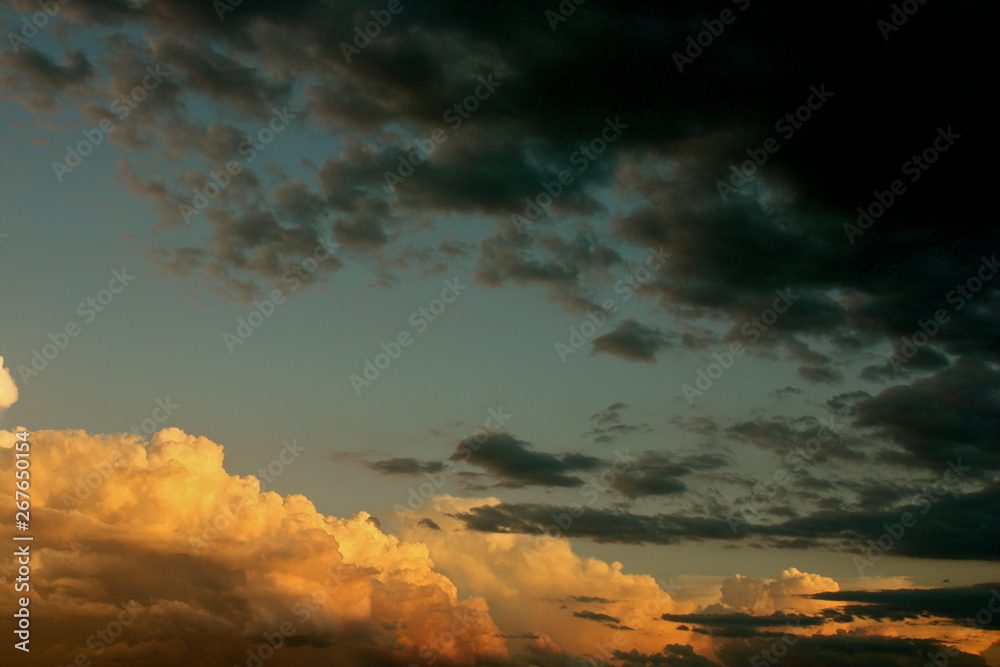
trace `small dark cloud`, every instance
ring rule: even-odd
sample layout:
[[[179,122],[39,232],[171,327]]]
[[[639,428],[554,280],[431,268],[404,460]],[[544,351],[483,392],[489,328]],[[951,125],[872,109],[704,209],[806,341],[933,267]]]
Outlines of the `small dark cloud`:
[[[812,383],[836,384],[844,378],[840,372],[828,366],[801,366],[798,371],[799,375],[804,379]]]
[[[529,485],[563,487],[580,486],[584,480],[570,473],[593,470],[603,463],[599,458],[576,453],[557,455],[537,451],[528,443],[503,432],[492,432],[484,438],[480,436],[467,438],[458,443],[451,460],[465,461],[469,464],[485,469],[500,479],[500,487],[517,488]]]
[[[576,617],[600,622],[604,623],[609,622],[617,624],[620,623],[620,619],[609,615],[588,610],[579,611],[573,612],[573,616]]]
[[[389,476],[411,476],[426,473],[432,473],[441,471],[443,466],[442,462],[430,461],[421,461],[414,458],[406,457],[396,457],[373,462],[365,462],[364,465],[381,474]]]
[[[630,469],[616,475],[610,486],[630,499],[648,496],[664,496],[682,493],[687,490],[686,484],[679,479],[691,475],[698,471],[713,470],[727,465],[729,461],[724,457],[712,454],[705,454],[689,457],[671,456],[657,452],[647,451],[638,456]]]
[[[622,413],[628,406],[624,403],[618,402],[610,405],[605,409],[592,415],[589,420],[593,425],[592,429],[584,434],[592,438],[593,442],[597,443],[608,444],[627,434],[638,432],[648,432],[652,430],[647,423],[635,424],[628,424],[623,421]]]
[[[606,598],[594,596],[569,596],[567,599],[583,603],[611,604],[618,601]]]
[[[656,352],[670,346],[667,335],[658,329],[644,325],[633,319],[627,319],[618,325],[616,329],[595,339],[592,344],[593,353],[607,353],[630,361],[647,362],[656,362]]]

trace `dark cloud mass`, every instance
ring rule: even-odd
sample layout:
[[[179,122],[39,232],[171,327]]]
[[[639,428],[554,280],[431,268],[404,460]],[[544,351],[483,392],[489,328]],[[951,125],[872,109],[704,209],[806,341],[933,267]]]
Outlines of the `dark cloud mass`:
[[[535,451],[532,445],[503,432],[495,432],[483,437],[471,437],[459,442],[450,460],[467,462],[471,465],[485,469],[500,479],[499,485],[513,488],[531,485],[562,487],[573,487],[583,485],[583,479],[570,473],[592,471],[605,464],[601,459],[581,454],[572,453],[556,455]]]
[[[441,462],[424,462],[408,457],[392,458],[365,464],[376,472],[387,475],[417,475],[423,473],[431,473],[440,471],[443,468]]]
[[[993,85],[998,3],[970,0],[919,2],[903,24],[886,29],[893,2],[772,3],[617,0],[482,3],[463,0],[402,0],[402,10],[360,49],[351,46],[384,0],[332,2],[68,0],[42,36],[0,52],[0,99],[33,115],[36,126],[69,138],[53,142],[52,160],[66,160],[64,145],[102,122],[114,122],[109,178],[149,207],[130,234],[164,278],[246,304],[288,284],[316,288],[342,279],[385,289],[461,267],[474,290],[538,291],[555,312],[595,326],[557,371],[589,363],[665,379],[657,408],[684,409],[674,366],[739,346],[755,363],[784,362],[786,374],[737,369],[752,386],[737,399],[746,410],[728,421],[692,411],[666,420],[703,449],[677,449],[660,432],[663,422],[637,403],[648,383],[583,407],[567,392],[558,408],[577,412],[590,450],[496,430],[442,445],[449,458],[349,456],[370,475],[406,477],[451,473],[476,490],[526,495],[418,521],[435,539],[459,523],[465,532],[544,535],[557,514],[574,517],[559,535],[601,543],[672,545],[708,541],[732,548],[824,548],[858,559],[905,514],[917,518],[891,550],[894,558],[1000,561],[1000,232],[994,203],[996,114],[987,98]],[[718,648],[711,660],[684,643],[609,653],[620,665],[746,665],[793,625],[812,628],[830,619],[818,614],[698,613],[663,615]],[[852,617],[896,622],[932,617],[962,622],[996,592],[992,585],[922,590],[840,591],[814,595]],[[935,640],[842,631],[798,638],[780,665],[921,666],[945,645]],[[566,617],[596,630],[634,630],[610,598],[560,593]],[[567,498],[614,466],[606,446],[642,440],[630,465],[605,479],[601,504],[578,513]],[[345,665],[405,665],[419,648],[384,652],[363,636]],[[578,661],[526,626],[528,665],[565,667]],[[693,41],[722,6],[736,17],[706,46]],[[39,12],[33,0],[8,0],[4,18]],[[732,517],[761,495],[760,478],[774,486],[734,530]],[[986,665],[982,657],[956,652],[948,666]],[[806,405],[835,419],[831,426],[785,405]],[[647,271],[636,258],[655,251],[667,259]],[[566,4],[576,9],[555,23],[551,13]],[[146,86],[142,101],[122,106],[139,86]],[[552,503],[521,501],[544,490]]]
[[[592,342],[594,353],[603,352],[631,361],[654,362],[656,358],[656,351],[669,346],[667,335],[657,329],[646,326],[634,320],[630,319],[624,321],[613,331],[597,338]]]
[[[815,594],[812,598],[833,601],[855,603],[846,605],[842,608],[845,613],[874,619],[904,620],[927,616],[948,618],[972,629],[983,628],[1000,631],[1000,615],[993,610],[1000,609],[1000,583],[990,583],[965,587],[868,591],[843,591]]]
[[[888,532],[886,526],[896,526],[904,514],[910,514],[909,527],[903,527],[905,539],[893,540],[893,554],[907,557],[964,560],[1000,560],[1000,484],[995,482],[978,492],[959,494],[949,492],[946,487],[929,485],[920,490],[920,499],[889,510],[872,511],[841,509],[820,510],[803,517],[783,518],[779,522],[766,524],[751,520],[737,531],[732,529],[730,518],[684,513],[645,515],[602,509],[589,509],[566,530],[567,536],[591,539],[600,543],[655,544],[674,544],[691,541],[717,540],[771,544],[781,546],[813,547],[825,544],[864,559],[873,544]],[[531,503],[502,503],[498,505],[477,507],[457,515],[469,529],[488,532],[540,534],[552,523],[551,515],[569,512],[569,507]]]

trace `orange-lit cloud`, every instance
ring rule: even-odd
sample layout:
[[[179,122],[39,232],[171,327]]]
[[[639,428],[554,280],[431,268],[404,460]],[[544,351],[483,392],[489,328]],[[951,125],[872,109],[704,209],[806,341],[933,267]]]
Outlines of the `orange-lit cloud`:
[[[500,500],[435,497],[401,520],[398,537],[383,532],[377,520],[364,512],[345,519],[322,515],[306,497],[263,492],[257,478],[232,476],[224,470],[222,445],[172,428],[160,431],[148,442],[132,434],[91,435],[81,431],[41,431],[31,434],[32,510],[31,610],[35,623],[32,653],[22,665],[178,664],[267,666],[315,665],[407,667],[475,665],[562,667],[628,656],[679,665],[744,664],[777,631],[799,633],[804,650],[826,651],[830,641],[864,642],[948,639],[983,652],[991,644],[990,633],[964,634],[945,619],[914,619],[892,624],[868,618],[821,618],[837,603],[806,597],[843,588],[835,579],[788,568],[772,579],[736,575],[722,581],[714,600],[699,592],[696,604],[670,581],[627,572],[622,565],[576,555],[565,537],[472,532],[453,516]],[[13,469],[15,434],[0,430],[0,471]],[[12,503],[11,474],[0,480],[0,503]],[[10,542],[12,515],[0,513],[0,540]],[[13,586],[0,586],[0,607],[15,607]],[[801,615],[802,627],[767,618],[773,613]],[[10,636],[10,617],[0,619],[0,631]],[[937,646],[926,642],[903,651]],[[13,577],[6,561],[2,576]]]
[[[31,435],[34,478],[32,519],[40,538],[34,545],[32,610],[39,620],[38,652],[31,657],[52,665],[70,662],[79,652],[99,661],[114,653],[150,665],[210,660],[211,664],[245,664],[254,650],[283,627],[295,629],[270,664],[287,664],[296,653],[295,664],[326,664],[385,665],[436,658],[436,664],[466,664],[476,658],[506,658],[506,646],[482,598],[459,599],[455,585],[434,570],[425,545],[403,542],[380,531],[364,512],[346,520],[321,515],[305,497],[260,493],[257,479],[226,474],[221,445],[168,428],[156,434],[148,445],[130,434],[92,436],[80,431],[41,431]],[[129,602],[143,608],[118,639],[106,647],[89,637],[115,620]],[[199,548],[188,539],[212,522],[223,527],[209,545]],[[11,434],[6,432],[0,454],[3,470],[12,468]],[[13,587],[3,586],[0,598],[4,608],[12,608]],[[12,526],[5,514],[2,529],[9,541]],[[3,502],[12,502],[5,475]]]
[[[4,357],[0,355],[0,411],[10,407],[18,400],[18,389],[9,370],[4,365]]]

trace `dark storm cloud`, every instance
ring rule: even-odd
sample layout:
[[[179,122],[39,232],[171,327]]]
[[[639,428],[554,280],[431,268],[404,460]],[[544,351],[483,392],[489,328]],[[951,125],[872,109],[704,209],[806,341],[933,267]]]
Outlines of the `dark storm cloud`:
[[[630,361],[651,362],[656,362],[656,352],[671,346],[666,334],[655,327],[650,327],[642,324],[633,319],[627,319],[620,323],[614,330],[595,339],[592,344],[594,353],[607,353]]]
[[[838,541],[841,547],[860,556],[869,548],[868,541],[877,541],[902,519],[904,512],[914,516],[913,526],[904,529],[902,537],[893,540],[891,554],[919,558],[999,560],[1000,556],[1000,484],[995,482],[981,491],[957,494],[957,488],[936,482],[923,488],[920,499],[889,510],[871,511],[825,510],[799,518],[794,518],[773,526],[750,528],[761,535],[810,541],[832,539]]]
[[[680,478],[692,475],[697,471],[714,470],[728,465],[729,461],[726,457],[710,454],[706,454],[688,457],[672,456],[647,450],[639,455],[631,469],[615,476],[609,486],[631,499],[648,496],[664,496],[682,493],[689,488]]]
[[[748,627],[752,628],[765,627],[808,626],[822,625],[825,621],[822,617],[813,617],[797,614],[788,614],[781,612],[775,612],[768,616],[755,616],[751,614],[739,613],[712,614],[706,613],[678,614],[663,614],[661,619],[675,622],[702,626],[725,627]]]
[[[726,520],[675,515],[646,516],[617,511],[587,509],[565,532],[567,537],[587,538],[602,543],[642,543],[673,544],[692,539],[731,538],[733,534]],[[497,505],[476,507],[455,516],[463,521],[467,529],[485,532],[540,534],[552,523],[552,515],[564,511],[570,511],[570,507],[530,503],[502,503]]]
[[[442,471],[443,463],[432,461],[426,462],[407,457],[402,457],[398,458],[393,458],[372,462],[365,462],[366,466],[380,474],[409,476]]]
[[[911,589],[868,591],[842,591],[813,594],[811,598],[832,601],[858,603],[844,606],[841,611],[855,616],[883,620],[901,621],[929,616],[948,618],[960,624],[997,630],[1000,626],[1000,582],[963,587],[928,589]]]
[[[465,461],[471,465],[485,469],[500,480],[499,486],[517,488],[530,485],[564,487],[573,487],[582,485],[584,480],[570,473],[592,471],[604,465],[604,461],[598,458],[576,453],[556,455],[537,451],[528,443],[503,432],[489,433],[485,438],[468,438],[458,443],[455,453],[449,458],[454,461]]]
[[[697,654],[692,646],[679,644],[668,644],[658,654],[644,654],[635,649],[628,652],[622,651],[615,651],[614,656],[616,660],[622,661],[625,666],[632,665],[640,665],[644,667],[650,665],[672,667],[716,667],[717,663]]]
[[[343,244],[365,252],[407,242],[407,226],[425,214],[456,213],[493,215],[502,227],[565,168],[575,176],[538,221],[548,227],[601,211],[593,189],[609,185],[638,205],[614,218],[590,253],[560,261],[553,253],[553,235],[527,235],[516,243],[503,231],[482,241],[478,279],[491,285],[536,283],[550,288],[553,297],[577,309],[592,305],[595,277],[614,262],[621,244],[662,245],[673,258],[640,292],[673,310],[721,317],[738,327],[761,311],[775,289],[793,288],[801,299],[758,342],[785,340],[792,349],[810,335],[832,342],[831,358],[914,333],[996,247],[999,234],[981,197],[970,197],[955,223],[954,194],[989,192],[982,129],[991,123],[987,110],[966,101],[986,72],[990,7],[969,1],[945,8],[929,5],[887,41],[876,26],[886,9],[860,1],[822,7],[749,5],[701,56],[678,72],[675,55],[708,17],[701,3],[615,3],[591,0],[554,31],[536,3],[516,2],[489,9],[456,1],[410,5],[348,62],[342,46],[375,4],[243,3],[220,17],[215,6],[171,0],[153,5],[80,0],[64,10],[71,21],[148,30],[158,58],[174,66],[184,89],[253,117],[292,94],[336,138],[370,140],[367,162],[329,156],[354,193],[328,194],[329,227]],[[995,280],[973,296],[982,305],[955,310],[917,364],[942,363],[942,353],[994,356],[998,342]],[[478,77],[490,75],[501,82],[423,166],[386,198],[383,176],[413,144],[398,129],[420,136],[447,124],[443,113],[470,95]],[[848,239],[846,224],[897,176],[908,189],[863,235]],[[718,186],[770,136],[781,146],[740,191],[721,198]],[[900,167],[949,127],[961,137],[914,182]],[[628,127],[599,155],[578,170],[570,160],[616,116]],[[222,252],[207,277],[250,281],[262,269],[256,264],[229,268]],[[775,125],[812,97],[824,100],[801,125]],[[646,361],[655,353],[653,338],[639,336],[639,344],[610,347]],[[179,118],[157,136],[191,143],[191,120]],[[836,381],[825,364],[810,363],[809,380]],[[925,72],[940,72],[932,99],[924,95]]]
[[[854,667],[883,667],[890,665],[901,667],[926,667],[929,654],[942,656],[949,666],[970,667],[986,667],[987,663],[980,656],[958,651],[935,641],[875,636],[864,636],[847,634],[825,635],[821,634],[812,636],[795,636],[785,643],[786,652],[780,660],[782,667],[805,667],[850,665]],[[775,638],[763,638],[754,640],[733,640],[722,643],[716,655],[723,665],[745,665],[762,656],[762,651],[769,651],[775,643]]]
[[[788,628],[794,631],[806,627],[822,626],[829,620],[822,616],[809,616],[801,614],[789,614],[782,612],[775,612],[768,616],[758,616],[742,613],[713,613],[667,614],[662,615],[662,620],[697,626],[691,631],[721,638],[783,637],[782,631],[773,628]]]
[[[979,491],[957,495],[945,486],[936,491],[932,485],[924,487],[920,501],[877,511],[841,509],[842,501],[830,503],[837,508],[817,511],[801,517],[783,517],[778,522],[766,524],[748,523],[735,532],[726,518],[677,514],[639,515],[620,510],[588,509],[564,531],[565,536],[592,540],[599,543],[654,544],[674,544],[702,540],[742,541],[790,548],[831,547],[864,559],[871,546],[891,530],[900,535],[897,525],[905,512],[911,516],[898,539],[892,539],[891,555],[906,557],[957,560],[1000,560],[1000,482]],[[502,503],[494,506],[480,506],[456,515],[468,529],[486,532],[539,534],[552,524],[552,515],[571,511],[569,507],[532,503]]]
[[[808,461],[820,463],[833,459],[854,460],[864,460],[867,455],[863,441],[844,433],[840,423],[836,418],[819,421],[811,417],[796,417],[775,416],[756,418],[737,422],[724,430],[729,437],[763,449],[785,454],[805,451],[809,453]]]
[[[890,387],[875,396],[863,397],[851,404],[856,425],[876,427],[928,467],[940,467],[960,457],[973,466],[973,476],[1000,469],[1000,457],[996,445],[1000,437],[1000,372],[987,364],[970,360],[960,362],[931,376],[916,380],[910,384]]]

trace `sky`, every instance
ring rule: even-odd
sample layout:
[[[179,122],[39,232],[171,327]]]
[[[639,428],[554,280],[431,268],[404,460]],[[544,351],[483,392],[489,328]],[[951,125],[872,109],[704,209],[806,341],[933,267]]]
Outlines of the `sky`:
[[[590,0],[484,3],[419,0],[266,3],[259,0],[0,0],[0,501],[0,617],[5,665],[267,665],[575,667],[584,666],[1000,665],[1000,288],[988,95],[989,29],[1000,18],[988,3],[855,2],[780,7],[753,0],[657,3]],[[17,648],[16,469],[23,440],[31,442],[31,651]]]

